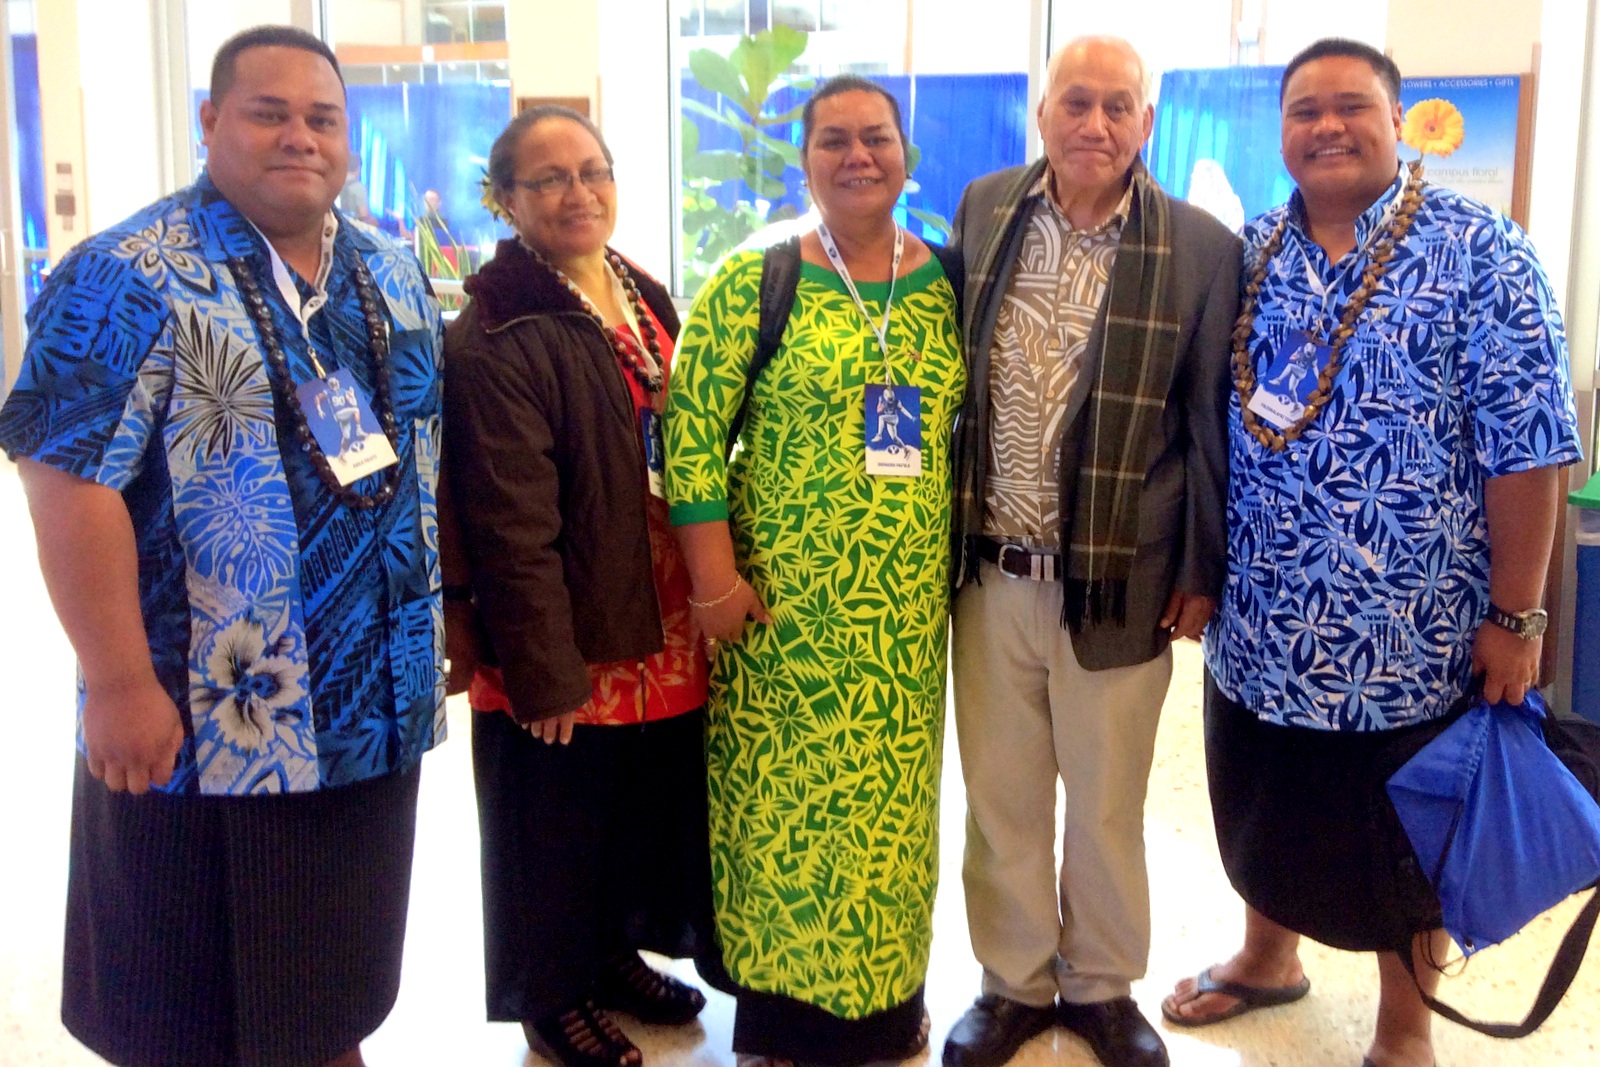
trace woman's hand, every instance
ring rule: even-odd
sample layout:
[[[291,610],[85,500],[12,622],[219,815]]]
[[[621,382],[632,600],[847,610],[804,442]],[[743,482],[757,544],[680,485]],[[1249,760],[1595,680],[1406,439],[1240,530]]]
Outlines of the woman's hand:
[[[732,579],[708,597],[698,587],[690,601],[692,626],[696,634],[705,640],[708,649],[719,641],[734,641],[741,638],[746,621],[752,620],[764,624],[771,624],[772,618],[760,597],[751,586],[735,573]]]
[[[479,663],[476,609],[470,601],[446,600],[444,606],[446,645],[446,657],[449,668],[446,689],[447,696],[468,690]]]
[[[570,744],[574,730],[576,711],[524,724],[533,738],[544,741],[547,745],[557,743],[564,745]]]

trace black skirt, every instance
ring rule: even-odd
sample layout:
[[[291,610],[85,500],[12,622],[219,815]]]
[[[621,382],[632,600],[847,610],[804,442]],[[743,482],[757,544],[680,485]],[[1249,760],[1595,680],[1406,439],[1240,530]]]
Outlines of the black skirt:
[[[735,987],[736,1009],[732,1046],[735,1053],[771,1057],[822,1067],[853,1067],[876,1062],[895,1062],[919,1053],[927,1037],[922,1028],[926,1013],[923,987],[905,1002],[860,1019],[844,1019],[811,1004],[788,997]]]
[[[713,935],[704,748],[704,713],[698,711],[640,725],[576,726],[569,746],[535,739],[503,712],[473,713],[474,770],[480,821],[487,1015],[491,1021],[535,1020],[570,1008],[587,995],[602,969],[627,950],[644,949],[672,957],[701,957],[708,951]]]
[[[1395,951],[1410,944],[1412,936],[1442,926],[1439,901],[1421,868],[1385,789],[1388,778],[1466,709],[1466,701],[1441,718],[1392,730],[1364,732],[1330,731],[1268,724],[1221,692],[1208,671],[1205,680],[1205,729],[1207,769],[1218,844],[1227,876],[1246,903],[1274,922],[1332,947],[1350,951]]]
[[[122,1067],[316,1067],[357,1046],[388,1016],[398,993],[410,882],[420,766],[356,785],[285,796],[218,797],[115,794],[90,775],[80,755],[74,781],[62,1007],[64,1026],[91,1050]]]

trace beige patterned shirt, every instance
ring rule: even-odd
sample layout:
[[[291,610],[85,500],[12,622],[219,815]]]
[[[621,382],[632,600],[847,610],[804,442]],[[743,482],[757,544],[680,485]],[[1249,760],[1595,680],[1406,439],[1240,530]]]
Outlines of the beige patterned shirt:
[[[1058,458],[1064,432],[1086,396],[1092,371],[1085,367],[1087,343],[1109,283],[1109,276],[1131,200],[1131,188],[1106,222],[1089,231],[1075,230],[1047,193],[1048,172],[1040,181],[1022,245],[997,317],[990,355],[989,389],[991,410],[984,534],[1000,540],[1059,550],[1061,541]]]

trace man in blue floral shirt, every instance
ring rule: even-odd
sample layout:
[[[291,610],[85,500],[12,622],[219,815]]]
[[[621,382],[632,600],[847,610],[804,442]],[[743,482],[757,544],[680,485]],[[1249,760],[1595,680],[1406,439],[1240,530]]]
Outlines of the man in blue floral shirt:
[[[1249,224],[1231,420],[1228,577],[1220,612],[1206,637],[1208,774],[1223,865],[1248,906],[1242,952],[1180,984],[1162,1008],[1171,1025],[1200,1026],[1303,996],[1309,987],[1296,952],[1301,934],[1345,950],[1379,952],[1380,1004],[1366,1063],[1374,1067],[1432,1067],[1430,1017],[1399,957],[1443,959],[1440,909],[1383,791],[1386,778],[1460,711],[1478,683],[1488,699],[1518,702],[1537,679],[1544,615],[1540,608],[1559,502],[1559,468],[1580,458],[1566,346],[1553,294],[1524,232],[1498,213],[1398,165],[1399,74],[1391,60],[1365,45],[1331,38],[1312,45],[1287,65],[1281,88],[1283,158],[1298,187],[1288,204]],[[1284,395],[1281,382],[1310,345],[1312,362]],[[1419,962],[1425,987],[1438,978]]]
[[[0,414],[0,445],[20,463],[48,590],[79,659],[80,753],[75,784],[62,1019],[71,1032],[114,1064],[360,1064],[359,1042],[387,1016],[398,988],[421,755],[444,736],[435,502],[440,402],[437,307],[411,253],[333,211],[348,157],[344,86],[333,54],[315,37],[284,27],[262,27],[236,36],[218,52],[201,118],[209,160],[201,180],[88,241],[62,262],[32,312],[23,372]],[[335,373],[380,430],[348,463],[315,415]]]

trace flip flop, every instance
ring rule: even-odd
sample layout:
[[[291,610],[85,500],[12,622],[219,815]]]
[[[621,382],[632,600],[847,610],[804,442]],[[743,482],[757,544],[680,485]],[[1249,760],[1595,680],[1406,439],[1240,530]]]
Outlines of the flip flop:
[[[1196,1028],[1223,1022],[1262,1008],[1285,1005],[1300,1000],[1310,991],[1310,979],[1303,977],[1298,984],[1280,987],[1255,987],[1229,981],[1212,979],[1209,966],[1196,976],[1196,998],[1205,994],[1218,994],[1236,998],[1237,1003],[1222,1012],[1200,1016],[1185,1016],[1168,1006],[1174,996],[1165,997],[1161,1005],[1162,1015],[1168,1023],[1179,1027]]]

